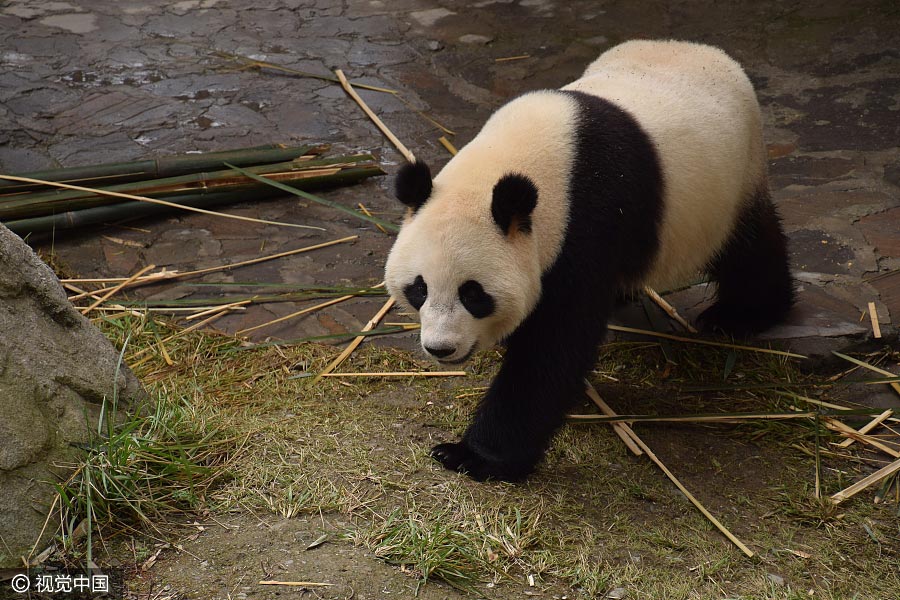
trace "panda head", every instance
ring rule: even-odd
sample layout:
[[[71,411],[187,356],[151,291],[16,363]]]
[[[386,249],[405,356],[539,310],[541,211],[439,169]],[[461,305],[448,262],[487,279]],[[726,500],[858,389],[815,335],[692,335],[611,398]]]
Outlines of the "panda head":
[[[538,189],[529,177],[514,172],[498,173],[491,169],[480,170],[461,181],[438,177],[433,181],[427,164],[416,162],[403,167],[396,178],[396,195],[408,208],[406,219],[387,260],[385,282],[390,293],[400,304],[418,313],[421,324],[421,345],[427,353],[443,364],[462,364],[477,350],[487,348],[511,334],[532,311],[541,294],[541,271],[532,234],[532,215],[538,200]]]

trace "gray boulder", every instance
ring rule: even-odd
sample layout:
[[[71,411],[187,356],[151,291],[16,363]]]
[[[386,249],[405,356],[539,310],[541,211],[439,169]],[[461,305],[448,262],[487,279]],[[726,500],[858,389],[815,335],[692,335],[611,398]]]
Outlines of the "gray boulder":
[[[90,428],[96,428],[102,402],[116,394],[123,409],[131,406],[145,396],[140,383],[124,365],[116,375],[118,351],[89,321],[71,306],[56,276],[19,237],[0,224],[0,568],[20,566],[36,544],[38,553],[57,529],[52,518],[42,539],[38,540],[54,495],[52,483],[69,474],[60,464],[71,462],[75,451],[72,445],[88,441]]]

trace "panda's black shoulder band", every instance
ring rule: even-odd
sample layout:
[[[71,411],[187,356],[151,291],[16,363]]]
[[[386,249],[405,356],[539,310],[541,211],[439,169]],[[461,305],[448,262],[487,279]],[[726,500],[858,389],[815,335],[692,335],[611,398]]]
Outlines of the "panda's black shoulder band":
[[[432,178],[430,169],[426,163],[419,161],[405,164],[398,172],[395,182],[395,190],[396,196],[402,203],[416,211],[428,200],[432,191]]]

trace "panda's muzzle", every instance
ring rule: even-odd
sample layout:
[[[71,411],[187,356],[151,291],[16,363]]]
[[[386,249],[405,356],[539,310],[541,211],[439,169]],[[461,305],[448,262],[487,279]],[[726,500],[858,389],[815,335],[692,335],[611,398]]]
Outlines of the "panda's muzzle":
[[[438,361],[442,364],[455,365],[461,364],[467,361],[472,356],[477,346],[476,342],[461,358],[446,360],[446,357],[453,355],[456,351],[456,348],[433,348],[425,346],[424,349]]]

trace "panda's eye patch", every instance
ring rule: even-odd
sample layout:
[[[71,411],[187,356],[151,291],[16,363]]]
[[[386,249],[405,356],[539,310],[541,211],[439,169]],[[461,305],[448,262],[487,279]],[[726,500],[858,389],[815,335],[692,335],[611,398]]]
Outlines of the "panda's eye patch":
[[[495,302],[492,296],[486,292],[478,282],[473,280],[468,280],[459,287],[459,297],[461,302],[468,312],[475,318],[484,318],[491,315],[494,311],[495,307]]]
[[[404,287],[404,293],[410,305],[417,310],[420,310],[426,301],[428,292],[426,283],[420,274],[412,283]]]

